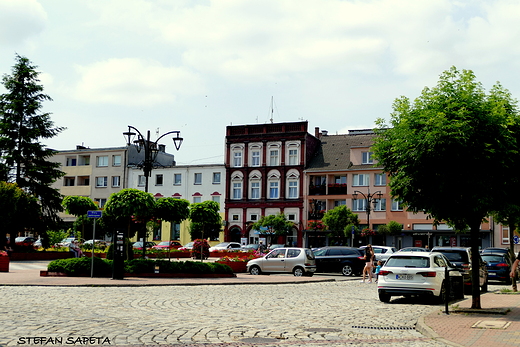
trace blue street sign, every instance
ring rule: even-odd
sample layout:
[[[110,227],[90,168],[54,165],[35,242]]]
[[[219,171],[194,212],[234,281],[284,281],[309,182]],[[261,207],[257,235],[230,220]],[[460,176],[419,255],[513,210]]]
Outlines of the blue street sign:
[[[89,210],[87,213],[87,217],[90,218],[101,218],[102,216],[102,211],[100,210]]]
[[[513,238],[514,244],[519,244],[520,240],[520,238],[516,235],[514,235]]]
[[[355,227],[354,224],[351,228],[351,232],[353,236],[355,233]]]

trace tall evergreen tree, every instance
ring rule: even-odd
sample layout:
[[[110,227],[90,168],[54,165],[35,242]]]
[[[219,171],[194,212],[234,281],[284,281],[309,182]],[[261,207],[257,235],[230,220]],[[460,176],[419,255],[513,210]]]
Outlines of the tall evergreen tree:
[[[40,231],[44,231],[60,222],[56,212],[62,211],[60,192],[50,186],[64,174],[60,169],[60,164],[48,161],[56,152],[46,147],[39,141],[52,138],[65,129],[61,127],[54,127],[54,123],[50,119],[50,113],[41,112],[43,102],[52,100],[49,96],[43,93],[43,87],[40,82],[36,68],[28,59],[17,54],[15,58],[16,62],[12,69],[12,74],[2,76],[2,82],[7,92],[0,96],[0,180],[8,182],[15,182],[18,186],[39,199],[42,212],[42,223]]]

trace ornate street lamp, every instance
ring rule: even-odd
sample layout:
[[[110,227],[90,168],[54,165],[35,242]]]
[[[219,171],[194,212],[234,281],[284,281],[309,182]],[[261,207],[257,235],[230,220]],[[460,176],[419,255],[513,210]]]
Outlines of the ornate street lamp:
[[[381,199],[382,195],[381,191],[378,191],[371,194],[369,189],[366,195],[362,192],[358,191],[354,191],[352,195],[353,200],[357,200],[357,198],[358,194],[362,195],[365,201],[366,201],[365,206],[365,210],[367,214],[367,221],[368,229],[371,230],[370,225],[370,214],[372,209],[371,204],[374,203],[374,210],[379,200]]]
[[[159,140],[168,135],[175,134],[173,140],[176,150],[180,149],[183,139],[180,135],[180,131],[171,131],[164,134],[152,142],[150,139],[150,132],[148,129],[146,139],[137,128],[129,125],[128,127],[128,131],[123,133],[123,134],[127,141],[127,146],[135,145],[138,153],[142,150],[144,151],[144,160],[136,166],[142,168],[145,178],[145,192],[148,192],[149,179],[159,152]],[[146,231],[143,240],[143,258],[145,257],[146,249]]]

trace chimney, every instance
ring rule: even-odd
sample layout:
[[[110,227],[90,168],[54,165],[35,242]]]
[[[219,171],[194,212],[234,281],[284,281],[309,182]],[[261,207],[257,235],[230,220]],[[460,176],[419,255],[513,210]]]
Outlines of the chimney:
[[[315,127],[315,137],[319,139],[320,137],[320,131],[319,127]]]

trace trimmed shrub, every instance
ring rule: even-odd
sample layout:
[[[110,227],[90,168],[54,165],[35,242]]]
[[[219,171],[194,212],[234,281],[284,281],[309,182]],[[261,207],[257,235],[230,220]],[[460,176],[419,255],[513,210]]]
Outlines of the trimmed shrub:
[[[75,258],[61,259],[55,260],[49,263],[48,268],[48,272],[61,272],[65,273],[70,276],[90,275],[91,271],[92,259],[90,258],[85,257],[81,258]],[[100,258],[94,257],[94,276],[102,277],[109,276],[112,272],[112,261],[106,261]]]

